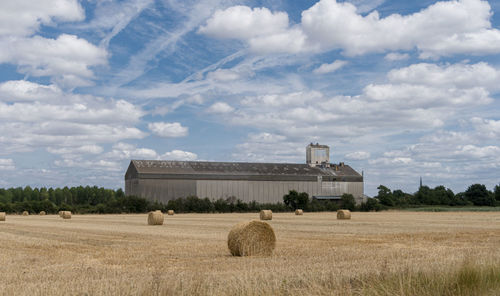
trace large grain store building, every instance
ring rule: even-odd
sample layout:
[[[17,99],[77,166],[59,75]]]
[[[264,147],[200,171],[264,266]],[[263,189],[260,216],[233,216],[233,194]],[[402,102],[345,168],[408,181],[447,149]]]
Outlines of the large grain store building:
[[[306,164],[272,163],[216,162],[188,161],[136,160],[131,161],[125,176],[125,195],[135,195],[162,202],[181,197],[194,196],[213,199],[234,197],[245,202],[256,201],[260,203],[274,203],[283,201],[283,196],[291,190],[308,193],[310,197],[321,199],[339,199],[342,194],[349,193],[353,195],[358,203],[363,199],[363,176],[344,163],[334,164],[329,163],[329,146],[310,143],[306,149]]]

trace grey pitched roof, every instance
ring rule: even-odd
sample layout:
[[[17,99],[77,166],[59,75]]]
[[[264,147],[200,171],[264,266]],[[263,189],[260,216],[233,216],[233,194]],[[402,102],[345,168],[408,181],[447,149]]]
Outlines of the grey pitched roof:
[[[195,175],[199,177],[216,176],[231,176],[235,177],[240,176],[262,176],[260,177],[269,176],[309,177],[309,178],[321,176],[325,179],[345,179],[345,177],[354,177],[357,179],[363,178],[353,169],[347,165],[328,168],[312,167],[306,164],[274,163],[257,163],[235,162],[214,162],[192,161],[169,161],[147,160],[132,160],[127,175],[132,167],[136,170],[138,174],[144,177],[150,175],[162,176],[180,175],[184,176]]]

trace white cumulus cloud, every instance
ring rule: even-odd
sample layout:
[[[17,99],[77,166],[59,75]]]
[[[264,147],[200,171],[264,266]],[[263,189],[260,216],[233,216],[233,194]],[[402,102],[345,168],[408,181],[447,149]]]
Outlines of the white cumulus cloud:
[[[456,54],[494,54],[500,52],[500,30],[493,28],[490,21],[491,8],[487,1],[475,0],[439,1],[418,12],[407,15],[393,14],[381,18],[377,10],[363,16],[353,3],[330,0],[321,0],[308,9],[302,12],[301,24],[290,26],[285,12],[272,13],[265,8],[251,8],[243,6],[237,6],[216,12],[198,32],[218,38],[231,38],[245,41],[253,51],[265,53],[272,52],[296,53],[301,52],[320,52],[341,49],[345,55],[352,56],[382,52],[418,49],[421,58],[434,58]],[[262,29],[256,23],[264,25],[267,29]]]
[[[212,113],[230,113],[234,111],[234,108],[232,107],[228,104],[224,102],[217,102],[213,104],[207,109],[207,112]]]
[[[172,150],[161,155],[161,159],[170,160],[177,160],[192,161],[197,159],[197,154],[191,152],[179,150]]]
[[[89,85],[89,80],[93,78],[93,73],[90,66],[106,65],[107,61],[107,54],[106,50],[99,48],[85,40],[74,35],[62,34],[56,39],[50,39],[37,36],[26,38],[19,38],[9,39],[8,41],[0,39],[0,44],[4,49],[0,51],[0,63],[9,63],[17,65],[19,73],[29,74],[35,76],[45,76],[54,77],[54,81],[64,86],[71,87],[82,85]]]
[[[262,36],[271,35],[286,30],[289,22],[287,13],[279,12],[274,13],[266,8],[250,8],[246,6],[235,6],[222,10],[217,10],[204,26],[201,26],[197,32],[220,38],[249,39],[258,36]]]
[[[4,151],[30,151],[40,148],[46,148],[57,154],[66,154],[65,149],[74,149],[76,154],[84,151],[78,149],[97,147],[101,143],[110,143],[121,140],[143,138],[146,134],[134,126],[145,113],[142,109],[124,100],[115,100],[86,95],[79,95],[66,92],[54,85],[43,85],[30,82],[18,81],[8,81],[0,85],[0,148]]]
[[[2,0],[0,3],[0,37],[5,35],[14,36],[25,36],[30,35],[37,31],[42,24],[49,25],[56,21],[79,21],[85,19],[85,12],[77,0],[39,0],[35,1],[27,0]]]
[[[169,123],[165,122],[155,122],[153,123],[149,123],[148,126],[149,130],[151,130],[155,135],[168,138],[169,137],[183,137],[188,135],[188,127],[184,127],[178,122]]]

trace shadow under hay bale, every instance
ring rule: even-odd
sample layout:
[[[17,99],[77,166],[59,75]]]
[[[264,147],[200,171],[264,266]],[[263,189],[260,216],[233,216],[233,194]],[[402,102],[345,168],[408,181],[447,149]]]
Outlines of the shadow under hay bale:
[[[295,215],[303,215],[303,210],[301,209],[296,209],[295,211]]]
[[[25,216],[29,216],[29,212],[27,211],[23,211],[22,215]]]
[[[351,219],[351,212],[348,210],[338,210],[337,213],[337,219]]]
[[[270,210],[261,210],[260,213],[260,220],[272,220],[272,211]]]
[[[148,225],[162,225],[164,221],[164,216],[162,212],[158,210],[153,212],[153,211],[148,213]]]
[[[42,211],[38,214],[41,216],[47,215],[46,214],[46,212],[44,211]]]
[[[0,212],[0,221],[6,221],[6,212]]]
[[[72,215],[71,211],[63,211],[62,216],[63,219],[71,219]]]
[[[170,215],[174,215],[174,210],[168,210],[167,214]]]
[[[254,220],[252,221],[237,223],[231,230],[228,235],[228,248],[233,256],[270,256],[275,248],[276,242],[276,237],[273,229],[268,223]]]

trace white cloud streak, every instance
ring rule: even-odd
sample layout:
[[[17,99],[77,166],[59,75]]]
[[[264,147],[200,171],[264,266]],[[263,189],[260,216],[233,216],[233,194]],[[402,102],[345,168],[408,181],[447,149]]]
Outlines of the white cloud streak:
[[[341,60],[337,60],[330,64],[323,64],[319,67],[317,69],[313,70],[313,73],[318,74],[324,74],[334,72],[345,66],[348,62],[346,61]]]

